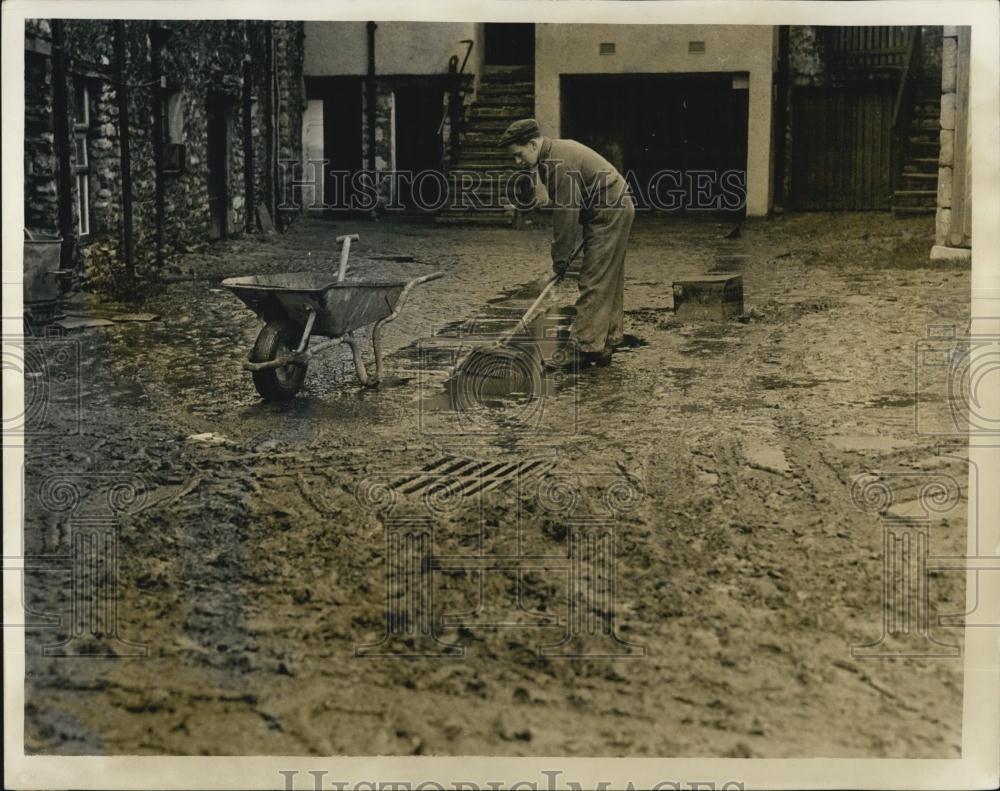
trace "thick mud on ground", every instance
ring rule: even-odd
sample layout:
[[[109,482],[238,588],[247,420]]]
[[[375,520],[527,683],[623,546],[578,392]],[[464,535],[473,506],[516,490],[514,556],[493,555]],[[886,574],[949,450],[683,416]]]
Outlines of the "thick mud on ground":
[[[638,219],[629,251],[625,300],[628,341],[609,368],[547,374],[532,396],[506,398],[447,386],[451,364],[514,323],[548,273],[548,230],[463,229],[404,222],[300,222],[280,238],[223,242],[187,260],[183,276],[161,286],[138,308],[160,318],[82,330],[59,340],[79,362],[43,399],[25,473],[26,554],[42,558],[25,580],[34,626],[28,631],[26,741],[32,752],[66,754],[426,754],[796,757],[956,757],[961,751],[962,684],[959,630],[938,620],[965,611],[963,572],[934,570],[911,578],[926,581],[927,610],[884,607],[886,530],[928,536],[931,556],[965,554],[967,465],[961,428],[952,424],[940,368],[924,369],[925,347],[944,355],[941,327],[966,331],[970,285],[968,269],[930,265],[931,223],[871,215],[805,215],[745,224],[741,239],[724,239],[731,227],[705,220]],[[380,389],[359,388],[346,346],[313,359],[302,392],[289,403],[264,404],[241,368],[261,323],[218,282],[225,276],[336,268],[335,234],[360,232],[351,257],[354,276],[411,278],[441,269],[446,277],[417,289],[386,333],[388,378]],[[722,271],[743,275],[746,313],[740,321],[685,324],[672,316],[672,281]],[[112,557],[85,536],[117,536],[117,578],[104,597],[116,610],[89,610],[90,577],[71,574],[71,557]],[[551,352],[570,319],[574,285],[566,283],[532,331]],[[76,306],[89,316],[108,316],[123,308],[88,298]],[[889,572],[892,588],[905,563]]]

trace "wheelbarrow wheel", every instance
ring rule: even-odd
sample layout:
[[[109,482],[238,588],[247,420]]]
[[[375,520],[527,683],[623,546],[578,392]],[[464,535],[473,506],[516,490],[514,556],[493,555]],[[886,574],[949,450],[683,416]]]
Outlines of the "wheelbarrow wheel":
[[[290,364],[281,367],[264,369],[252,372],[253,382],[259,394],[267,401],[282,401],[292,399],[301,388],[307,369],[307,364]],[[259,333],[250,358],[251,362],[266,362],[293,351],[297,343],[296,336],[291,326],[285,322],[276,321],[266,324]]]

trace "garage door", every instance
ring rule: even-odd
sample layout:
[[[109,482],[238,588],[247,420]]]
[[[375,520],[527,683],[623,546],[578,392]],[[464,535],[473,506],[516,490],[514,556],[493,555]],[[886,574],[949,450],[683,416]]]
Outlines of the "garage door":
[[[594,147],[627,175],[640,204],[652,209],[667,212],[711,211],[740,214],[745,210],[748,94],[745,75],[721,74],[678,75],[563,75],[561,79],[562,135]]]

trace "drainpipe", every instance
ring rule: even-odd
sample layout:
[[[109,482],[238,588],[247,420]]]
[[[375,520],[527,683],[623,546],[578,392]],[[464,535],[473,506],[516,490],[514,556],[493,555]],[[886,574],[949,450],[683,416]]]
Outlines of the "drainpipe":
[[[155,182],[155,258],[157,267],[161,268],[163,264],[164,247],[165,203],[164,163],[165,154],[164,149],[165,144],[164,135],[162,70],[161,49],[168,33],[155,22],[151,22],[149,30],[150,51],[153,82],[153,143]]]
[[[72,267],[74,230],[71,204],[72,180],[70,170],[70,148],[69,109],[67,91],[67,73],[63,21],[54,18],[51,23],[52,49],[53,125],[55,151],[57,160],[56,179],[57,186],[58,230],[63,241],[61,252],[60,268],[66,270]]]
[[[119,117],[119,129],[124,245],[126,276],[131,281],[134,277],[134,250],[131,169],[128,104],[128,88],[125,77],[126,67],[125,21],[119,20],[114,23],[114,39],[116,92]]]
[[[271,54],[271,72],[270,76],[272,93],[272,185],[273,195],[272,199],[274,207],[273,220],[279,232],[284,230],[284,220],[279,208],[279,192],[281,180],[280,159],[280,139],[281,127],[280,123],[281,101],[281,94],[278,67],[277,42],[274,37],[274,26],[277,22],[267,22],[268,26]]]
[[[273,223],[277,223],[276,200],[276,180],[275,176],[277,168],[274,155],[276,138],[275,129],[275,118],[276,112],[274,90],[274,50],[273,31],[271,22],[264,22],[265,28],[266,53],[265,70],[268,83],[266,92],[267,102],[266,112],[267,122],[267,136],[268,166],[267,170],[268,190],[267,194],[268,208]]]
[[[368,68],[366,88],[367,92],[367,126],[368,160],[369,169],[373,174],[376,168],[375,147],[375,99],[376,55],[375,32],[378,26],[374,21],[368,21],[367,26],[368,58]]]
[[[245,228],[248,233],[254,232],[255,224],[254,165],[254,159],[252,125],[252,82],[253,76],[252,65],[248,54],[244,63],[242,103],[242,113],[244,161],[245,219]]]
[[[778,27],[778,52],[775,77],[776,81],[775,115],[774,200],[780,206],[787,208],[787,198],[785,189],[787,148],[786,141],[789,113],[789,26],[783,25]]]

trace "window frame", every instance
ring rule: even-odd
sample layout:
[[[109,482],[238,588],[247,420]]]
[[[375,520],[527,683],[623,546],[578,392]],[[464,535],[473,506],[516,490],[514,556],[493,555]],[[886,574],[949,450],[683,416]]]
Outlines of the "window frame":
[[[73,173],[75,178],[77,217],[77,232],[80,239],[88,239],[92,231],[91,214],[91,198],[90,181],[92,170],[89,152],[91,137],[93,115],[91,111],[92,97],[91,93],[92,87],[88,81],[80,80],[75,87],[72,133],[74,137],[74,160]],[[82,110],[83,119],[76,116]],[[84,162],[79,160],[82,151]]]

